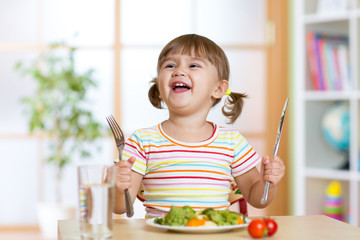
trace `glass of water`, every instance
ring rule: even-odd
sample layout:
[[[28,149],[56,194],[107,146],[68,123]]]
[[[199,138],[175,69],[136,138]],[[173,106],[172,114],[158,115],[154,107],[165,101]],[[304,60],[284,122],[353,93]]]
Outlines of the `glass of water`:
[[[112,216],[114,196],[115,171],[114,166],[106,165],[83,165],[78,167],[79,203],[80,232],[83,239],[108,239],[112,237]]]

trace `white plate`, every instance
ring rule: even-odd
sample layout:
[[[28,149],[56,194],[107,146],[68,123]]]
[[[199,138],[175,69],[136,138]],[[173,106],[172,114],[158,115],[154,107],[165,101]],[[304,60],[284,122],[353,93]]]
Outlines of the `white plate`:
[[[155,218],[151,218],[153,219],[148,219],[146,220],[146,224],[156,228],[165,229],[169,230],[170,231],[180,232],[191,233],[207,233],[226,232],[235,229],[247,227],[249,222],[249,219],[245,219],[247,223],[243,224],[236,225],[220,226],[215,226],[197,227],[177,226],[173,226],[156,224],[155,222]]]

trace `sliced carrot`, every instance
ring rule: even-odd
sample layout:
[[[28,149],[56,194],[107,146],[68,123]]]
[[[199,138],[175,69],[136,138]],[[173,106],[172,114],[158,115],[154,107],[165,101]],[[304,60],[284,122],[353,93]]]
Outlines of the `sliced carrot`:
[[[244,221],[242,217],[240,216],[238,219],[237,224],[244,224]]]
[[[187,224],[187,226],[191,227],[195,227],[204,225],[205,223],[205,219],[200,219],[194,218],[190,220],[189,220]]]

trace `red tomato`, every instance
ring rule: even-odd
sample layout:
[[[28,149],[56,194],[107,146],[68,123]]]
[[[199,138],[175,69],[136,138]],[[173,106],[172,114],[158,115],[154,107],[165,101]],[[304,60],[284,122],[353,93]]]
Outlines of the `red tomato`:
[[[271,236],[275,234],[277,230],[277,226],[278,228],[277,224],[274,219],[269,218],[265,218],[263,221],[264,221],[267,227],[268,231],[268,236]]]
[[[264,221],[260,219],[253,219],[248,226],[248,231],[251,237],[256,238],[262,238],[262,237],[267,235],[267,227]]]

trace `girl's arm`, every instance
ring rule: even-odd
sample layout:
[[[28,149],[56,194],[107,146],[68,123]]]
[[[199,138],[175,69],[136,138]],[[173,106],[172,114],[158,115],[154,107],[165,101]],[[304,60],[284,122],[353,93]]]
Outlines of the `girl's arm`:
[[[257,208],[263,208],[269,205],[275,196],[277,187],[276,187],[284,175],[285,171],[285,167],[282,160],[277,156],[270,158],[266,156],[262,158],[261,170],[260,173],[256,167],[243,174],[234,178],[237,184],[239,189],[248,203]],[[265,181],[270,181],[270,186],[269,193],[267,201],[264,205],[260,203],[265,184]]]
[[[115,190],[114,209],[114,213],[118,214],[122,214],[126,212],[125,199],[124,189],[129,189],[130,196],[133,204],[135,200],[137,195],[137,194],[142,182],[143,176],[141,174],[131,170],[131,168],[135,160],[135,157],[132,157],[126,161],[121,161],[115,164],[116,165]]]

